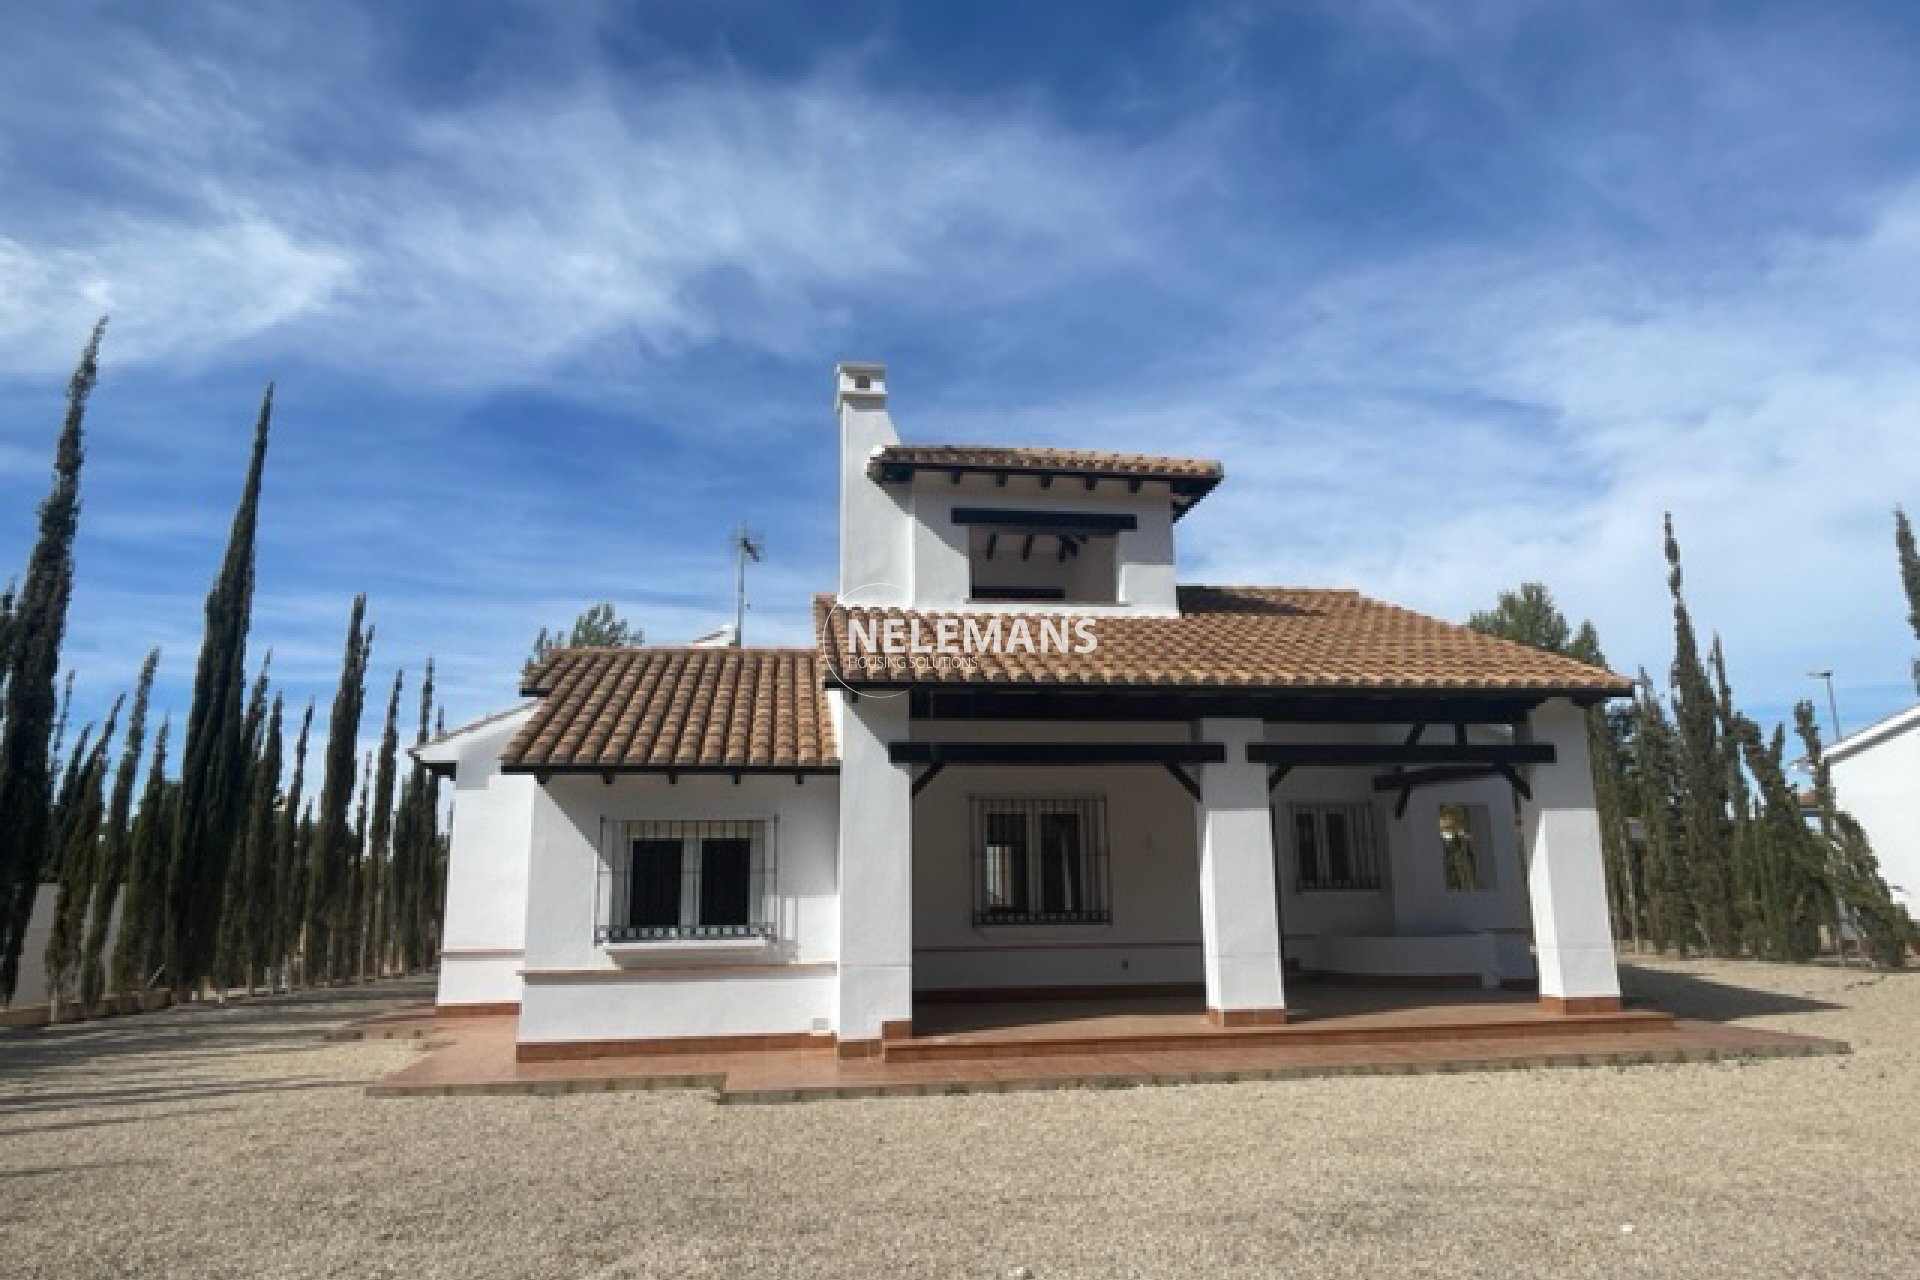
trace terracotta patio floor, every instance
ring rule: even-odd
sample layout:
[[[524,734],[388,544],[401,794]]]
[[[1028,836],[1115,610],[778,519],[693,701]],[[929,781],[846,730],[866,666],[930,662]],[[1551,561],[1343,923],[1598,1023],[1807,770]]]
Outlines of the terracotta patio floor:
[[[722,1103],[781,1102],[813,1099],[1278,1079],[1354,1074],[1388,1074],[1704,1061],[1848,1052],[1841,1042],[1675,1018],[1656,1010],[1630,1009],[1621,1014],[1561,1015],[1544,1012],[1528,995],[1451,991],[1438,995],[1309,985],[1297,998],[1286,1026],[1226,1030],[1210,1027],[1193,1003],[1174,999],[921,1006],[916,1012],[917,1037],[889,1045],[884,1059],[842,1061],[829,1049],[650,1054],[554,1062],[517,1062],[514,1016],[435,1019],[425,1009],[403,1010],[346,1029],[348,1035],[416,1035],[425,1038],[425,1056],[367,1088],[375,1096],[673,1089],[707,1089]]]

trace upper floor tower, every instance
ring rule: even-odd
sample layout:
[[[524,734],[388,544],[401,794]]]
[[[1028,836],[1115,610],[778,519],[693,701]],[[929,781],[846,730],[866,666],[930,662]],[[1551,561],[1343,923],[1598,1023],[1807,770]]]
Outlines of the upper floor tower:
[[[860,604],[951,610],[1177,614],[1174,523],[1223,478],[1219,462],[1084,450],[903,444],[888,413],[884,365],[843,363],[837,369],[841,461],[840,594]]]

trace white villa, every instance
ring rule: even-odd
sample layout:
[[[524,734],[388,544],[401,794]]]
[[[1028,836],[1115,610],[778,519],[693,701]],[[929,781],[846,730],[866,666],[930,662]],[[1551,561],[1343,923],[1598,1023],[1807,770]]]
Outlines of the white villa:
[[[817,600],[815,648],[658,647],[556,651],[524,678],[530,704],[449,733],[417,752],[457,787],[438,1003],[443,1013],[517,1011],[519,1057],[528,1060],[686,1047],[833,1047],[843,1057],[877,1056],[915,1032],[916,1010],[940,1001],[1185,997],[1218,1028],[1282,1025],[1300,983],[1335,980],[1534,989],[1549,1013],[1617,1010],[1619,993],[1588,758],[1585,708],[1630,690],[1618,676],[1339,590],[1180,585],[1176,576],[1177,522],[1224,478],[1218,462],[1087,451],[904,445],[889,417],[884,367],[845,363],[836,370],[840,474],[839,592]]]

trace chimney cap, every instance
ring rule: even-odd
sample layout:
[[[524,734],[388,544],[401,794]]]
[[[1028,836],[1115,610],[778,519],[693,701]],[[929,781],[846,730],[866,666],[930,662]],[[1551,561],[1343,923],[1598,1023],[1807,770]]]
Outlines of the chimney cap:
[[[886,364],[875,362],[842,361],[836,365],[837,394],[841,400],[856,399],[884,401],[886,394]]]

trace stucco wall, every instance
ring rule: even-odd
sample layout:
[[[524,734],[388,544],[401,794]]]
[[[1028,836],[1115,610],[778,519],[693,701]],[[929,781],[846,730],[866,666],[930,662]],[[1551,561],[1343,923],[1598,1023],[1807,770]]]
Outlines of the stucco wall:
[[[503,1004],[518,1001],[524,936],[535,781],[530,776],[501,774],[498,757],[527,716],[524,711],[490,723],[450,742],[440,755],[451,757],[456,769],[440,976],[436,1000],[441,1005]]]
[[[1037,478],[1015,477],[1002,486],[988,477],[970,476],[955,484],[944,476],[920,474],[911,485],[913,602],[923,608],[967,607],[977,611],[1031,611],[1037,606],[1030,602],[970,602],[970,569],[967,528],[953,523],[952,508],[959,506],[1130,514],[1136,518],[1137,528],[1115,534],[1115,556],[1118,566],[1117,605],[1104,606],[1050,603],[1043,605],[1048,612],[1112,612],[1170,614],[1177,612],[1175,556],[1169,490],[1163,482],[1147,483],[1135,494],[1118,482],[1105,482],[1091,493],[1078,483],[1059,482],[1043,490]]]
[[[1420,935],[1484,932],[1494,935],[1503,978],[1526,978],[1533,974],[1528,945],[1530,918],[1511,789],[1503,780],[1480,780],[1415,789],[1402,818],[1392,816],[1397,794],[1373,791],[1372,779],[1389,771],[1383,768],[1297,768],[1276,788],[1276,855],[1280,863],[1281,920],[1289,958],[1310,969],[1319,966],[1315,943],[1321,936]],[[1293,804],[1370,803],[1386,855],[1380,891],[1300,891],[1290,811]],[[1482,805],[1487,811],[1489,885],[1484,889],[1458,892],[1447,890],[1437,810],[1444,804]],[[1406,726],[1275,725],[1268,726],[1268,742],[1399,742],[1405,740]]]
[[[536,789],[533,810],[533,876],[526,902],[526,947],[519,1039],[528,1042],[802,1032],[827,1029],[833,1012],[833,969],[838,922],[836,888],[837,790],[832,777],[748,776],[737,785],[726,776],[692,775],[670,784],[664,777],[625,775],[608,784],[592,776],[561,776]],[[638,820],[763,820],[773,823],[778,937],[766,947],[717,949],[662,943],[620,961],[595,939],[596,888],[602,861],[602,825]]]
[[[1855,753],[1835,757],[1832,766],[1834,785],[1839,804],[1862,824],[1880,862],[1882,874],[1911,913],[1920,914],[1920,717],[1909,716],[1906,723],[1895,731],[1863,743]]]

